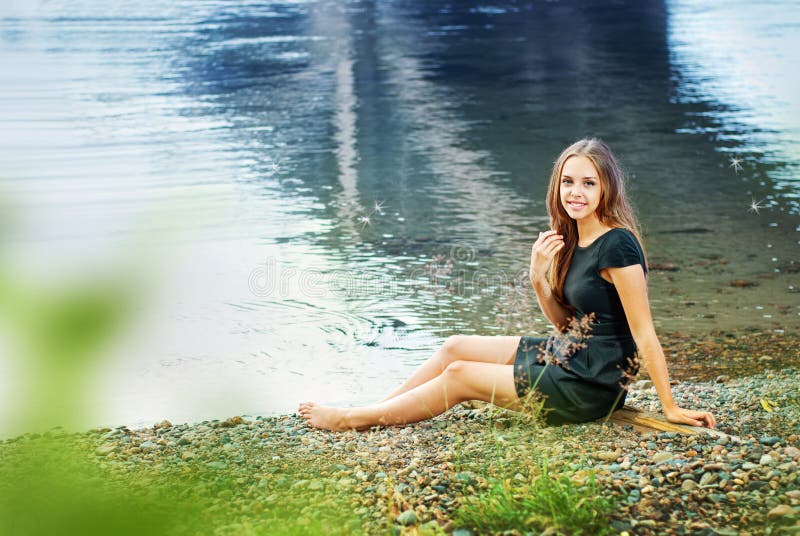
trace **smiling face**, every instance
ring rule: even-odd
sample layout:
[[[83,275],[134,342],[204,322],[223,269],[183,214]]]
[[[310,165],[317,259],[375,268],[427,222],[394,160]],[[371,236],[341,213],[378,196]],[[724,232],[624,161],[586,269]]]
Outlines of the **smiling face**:
[[[600,203],[602,192],[602,187],[598,172],[590,159],[579,154],[568,158],[565,163],[561,174],[559,190],[561,203],[567,213],[572,219],[579,220],[586,218],[597,218],[596,211]]]

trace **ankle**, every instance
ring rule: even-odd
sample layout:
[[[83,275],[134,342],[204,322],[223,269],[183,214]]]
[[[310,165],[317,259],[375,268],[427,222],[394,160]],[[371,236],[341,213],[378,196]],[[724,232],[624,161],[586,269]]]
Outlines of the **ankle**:
[[[357,429],[357,420],[352,409],[343,409],[340,415],[338,425],[340,429],[350,430]]]

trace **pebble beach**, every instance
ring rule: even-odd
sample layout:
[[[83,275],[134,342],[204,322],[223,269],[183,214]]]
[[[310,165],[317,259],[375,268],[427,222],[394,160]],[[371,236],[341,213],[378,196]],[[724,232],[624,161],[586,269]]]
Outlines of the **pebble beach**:
[[[604,422],[548,427],[482,404],[463,404],[431,420],[407,426],[335,433],[311,429],[297,415],[243,416],[191,424],[161,423],[146,429],[102,428],[75,435],[57,431],[16,437],[0,444],[6,492],[13,481],[12,467],[25,467],[25,456],[37,445],[57,438],[68,440],[92,468],[94,486],[104,479],[128,490],[161,491],[153,500],[169,513],[159,525],[164,533],[265,534],[505,534],[706,534],[711,535],[800,534],[800,375],[795,368],[770,368],[738,378],[725,374],[703,380],[673,380],[672,392],[679,405],[711,410],[723,435],[636,432],[631,427]],[[503,489],[516,498],[534,495],[544,479],[561,478],[566,502],[587,495],[603,499],[579,528],[566,524],[556,515],[538,515],[504,524],[502,515],[492,528],[471,526],[464,507],[491,504]],[[634,381],[626,405],[650,411],[660,409],[655,391],[647,378]]]

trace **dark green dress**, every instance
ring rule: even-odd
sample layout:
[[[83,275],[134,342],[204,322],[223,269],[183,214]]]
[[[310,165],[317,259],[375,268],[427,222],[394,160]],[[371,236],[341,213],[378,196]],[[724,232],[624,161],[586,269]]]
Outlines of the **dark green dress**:
[[[550,424],[596,420],[608,414],[617,400],[616,409],[623,406],[627,392],[622,389],[622,369],[634,375],[639,367],[631,367],[628,358],[633,358],[637,351],[616,287],[602,278],[599,273],[600,269],[640,264],[646,277],[647,271],[642,250],[634,234],[625,228],[613,228],[585,247],[576,247],[565,281],[564,292],[566,300],[576,308],[576,320],[593,311],[596,315],[588,337],[578,341],[564,335],[553,334],[546,338],[522,336],[514,363],[514,377],[518,396],[523,397],[532,387],[546,396],[545,406],[545,420]],[[575,342],[583,342],[586,347],[575,349]],[[550,356],[557,358],[558,364],[551,362]],[[544,353],[549,352],[547,361]]]

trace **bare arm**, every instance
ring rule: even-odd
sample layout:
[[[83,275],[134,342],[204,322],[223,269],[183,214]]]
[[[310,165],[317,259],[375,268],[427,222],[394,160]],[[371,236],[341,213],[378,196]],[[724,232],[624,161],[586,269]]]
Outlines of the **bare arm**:
[[[608,272],[617,290],[638,350],[642,356],[650,377],[661,401],[663,413],[670,422],[681,423],[712,428],[716,427],[716,421],[710,412],[684,409],[676,405],[671,394],[665,355],[656,335],[648,300],[646,281],[641,265],[637,264],[624,267],[608,268]]]
[[[569,322],[570,315],[568,310],[558,303],[545,276],[551,264],[556,252],[564,246],[563,238],[554,231],[550,230],[541,233],[532,248],[530,270],[529,274],[531,283],[536,293],[539,305],[543,313],[560,332],[564,330]]]

